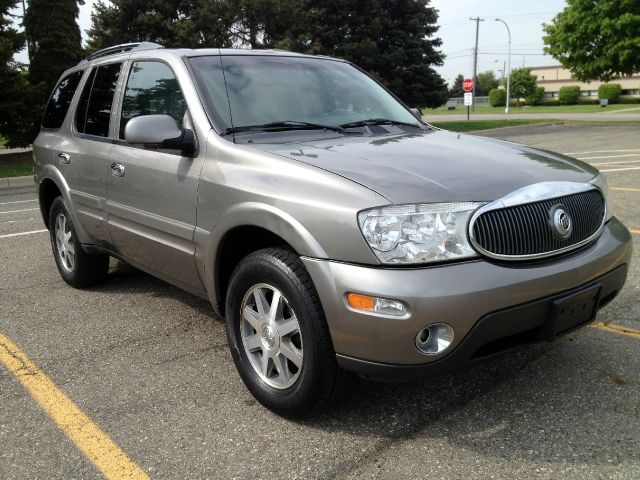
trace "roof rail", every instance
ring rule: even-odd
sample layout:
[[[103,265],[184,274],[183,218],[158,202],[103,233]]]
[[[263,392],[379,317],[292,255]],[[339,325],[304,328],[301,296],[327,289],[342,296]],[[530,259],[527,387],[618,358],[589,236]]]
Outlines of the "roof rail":
[[[122,44],[106,48],[89,55],[79,62],[79,64],[84,64],[93,61],[95,59],[126,52],[150,50],[164,48],[162,45],[151,42],[137,42],[135,43],[130,43]]]

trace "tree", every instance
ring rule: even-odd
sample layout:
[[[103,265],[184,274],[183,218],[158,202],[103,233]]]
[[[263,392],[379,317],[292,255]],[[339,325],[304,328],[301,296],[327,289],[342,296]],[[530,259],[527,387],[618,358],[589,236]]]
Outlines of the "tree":
[[[142,40],[158,42],[168,47],[222,47],[281,48],[299,52],[329,55],[346,59],[367,70],[412,106],[440,106],[447,97],[446,83],[431,67],[442,64],[444,57],[438,49],[442,42],[433,36],[437,31],[437,11],[429,5],[429,0],[352,0],[348,1],[322,0],[154,0],[113,0],[108,4],[103,1],[97,2],[92,17],[93,24],[89,32],[89,48],[96,49],[115,44]]]
[[[597,79],[608,81],[621,76],[640,72],[640,2],[636,0],[567,0],[567,7],[552,20],[551,24],[544,24],[545,52],[553,56],[566,68],[570,70],[575,78],[582,81]]]
[[[40,111],[34,112],[31,99],[33,91],[26,79],[26,73],[13,59],[14,54],[18,53],[25,46],[25,37],[13,27],[13,18],[9,13],[11,9],[15,7],[17,0],[0,0],[0,135],[8,141],[8,146],[22,147],[27,145],[33,141],[36,121]]]
[[[500,82],[495,76],[495,73],[492,71],[487,71],[478,73],[475,80],[476,84],[476,95],[481,96],[487,96],[492,89],[495,89],[499,86]]]
[[[525,98],[535,93],[536,83],[536,76],[531,74],[528,68],[513,69],[510,76],[510,94],[512,98],[516,99],[517,106],[519,106],[519,98]]]
[[[62,72],[74,65],[80,60],[83,54],[80,30],[76,20],[79,12],[78,4],[84,4],[84,0],[29,0],[28,7],[23,23],[29,47],[30,60],[29,71],[29,80],[33,86],[41,83],[46,95],[50,93]]]
[[[413,106],[437,107],[443,104],[448,94],[444,80],[431,67],[443,64],[444,56],[438,49],[441,45],[441,40],[433,37],[437,31],[437,10],[429,6],[429,0],[356,0],[349,2],[337,2],[330,0],[309,2],[308,10],[312,13],[313,23],[318,27],[313,31],[312,50],[317,53],[345,58],[371,73],[407,103]]]
[[[217,0],[158,0],[151,2],[147,0],[112,0],[108,2],[101,0],[95,4],[91,15],[92,25],[88,32],[88,49],[92,51],[118,44],[140,41],[147,41],[159,43],[166,47],[200,48],[205,47],[232,47],[232,28],[239,14],[234,8],[238,8],[239,1]]]
[[[449,91],[449,97],[451,98],[458,97],[462,97],[464,94],[463,84],[464,82],[464,76],[460,73],[455,79],[453,84]]]

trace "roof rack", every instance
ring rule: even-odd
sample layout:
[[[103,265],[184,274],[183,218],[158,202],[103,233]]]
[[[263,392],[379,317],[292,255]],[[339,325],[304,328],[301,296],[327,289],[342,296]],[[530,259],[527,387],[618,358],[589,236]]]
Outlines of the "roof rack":
[[[84,64],[93,61],[93,60],[111,55],[127,52],[150,50],[164,48],[162,45],[151,42],[138,42],[134,43],[130,43],[122,44],[106,48],[89,55],[79,62],[79,64]]]

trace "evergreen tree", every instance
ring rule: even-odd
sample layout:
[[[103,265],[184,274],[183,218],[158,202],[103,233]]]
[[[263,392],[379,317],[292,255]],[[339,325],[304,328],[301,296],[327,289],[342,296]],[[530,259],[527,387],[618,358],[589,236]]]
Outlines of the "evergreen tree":
[[[449,97],[451,98],[458,97],[462,97],[465,93],[463,88],[464,78],[463,74],[459,74],[455,79],[453,84],[449,91]]]
[[[33,92],[26,79],[26,75],[21,66],[13,60],[13,56],[25,47],[25,37],[13,27],[13,19],[9,12],[16,6],[17,0],[0,0],[0,135],[8,141],[8,146],[25,146],[32,142],[34,136],[34,125],[39,112],[34,112],[31,96]]]
[[[33,86],[42,83],[45,92],[50,93],[62,72],[77,63],[83,55],[80,30],[76,20],[79,12],[78,3],[83,4],[84,0],[29,0],[28,8],[23,22],[28,43],[30,56],[29,79]]]
[[[151,2],[147,0],[112,0],[107,3],[101,0],[95,4],[92,14],[92,26],[88,32],[89,36],[88,45],[89,50],[95,50],[119,44],[140,41],[156,42],[166,47],[200,48],[205,47],[232,47],[233,27],[239,14],[234,10],[239,2],[228,0],[158,0]]]
[[[445,81],[431,67],[443,64],[444,56],[437,48],[441,45],[441,40],[433,37],[437,30],[437,11],[429,6],[429,0],[356,0],[336,2],[329,0],[320,0],[312,3],[317,7],[308,9],[316,18],[311,22],[317,26],[313,34],[312,52],[345,58],[371,73],[409,105],[423,107],[438,107],[448,98]]]
[[[281,48],[299,52],[323,54],[347,59],[371,73],[411,106],[439,106],[447,97],[446,83],[431,67],[442,64],[444,56],[437,50],[441,43],[440,39],[435,38],[437,11],[429,5],[429,0],[154,0],[112,0],[109,4],[103,1],[97,2],[92,15],[93,25],[89,32],[89,48],[96,49],[115,44],[142,40],[158,42],[168,47],[224,47]]]

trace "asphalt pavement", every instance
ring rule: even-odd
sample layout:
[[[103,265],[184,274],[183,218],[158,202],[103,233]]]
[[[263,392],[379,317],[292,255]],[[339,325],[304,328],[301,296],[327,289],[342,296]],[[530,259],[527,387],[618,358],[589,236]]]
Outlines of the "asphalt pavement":
[[[55,389],[80,409],[98,430],[96,434],[111,440],[135,466],[151,478],[228,478],[347,479],[492,478],[553,479],[640,478],[640,263],[635,253],[627,284],[617,299],[600,312],[597,326],[587,327],[555,342],[528,347],[471,369],[413,384],[391,385],[357,380],[341,401],[322,413],[302,421],[287,421],[262,408],[247,392],[236,373],[227,346],[223,321],[215,316],[207,302],[114,260],[106,283],[86,290],[75,290],[64,283],[57,272],[32,187],[0,189],[0,335],[14,343],[51,382],[46,393]],[[0,478],[92,479],[103,476],[91,460],[91,450],[84,450],[62,430],[77,420],[63,418],[60,428],[53,415],[28,393],[22,375],[33,375],[33,368],[11,373],[0,364]],[[614,212],[634,233],[635,252],[640,251],[640,137],[637,126],[558,125],[525,127],[482,132],[487,135],[570,154],[599,166],[609,177]]]

